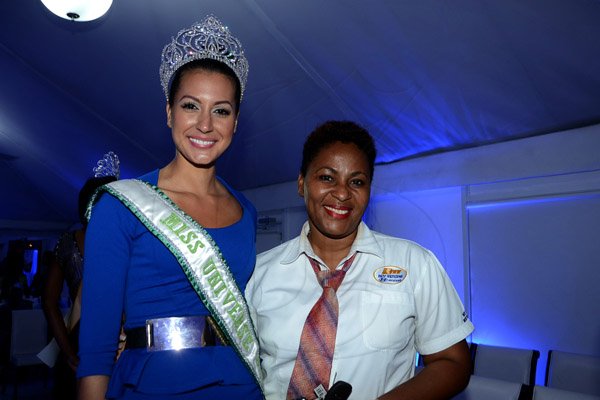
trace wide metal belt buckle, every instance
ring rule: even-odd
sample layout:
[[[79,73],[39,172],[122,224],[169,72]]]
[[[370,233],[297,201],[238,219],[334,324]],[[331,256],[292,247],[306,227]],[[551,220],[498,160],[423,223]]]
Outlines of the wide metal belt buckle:
[[[172,317],[168,318],[151,319],[146,321],[147,351],[177,350],[204,346],[203,339],[203,334],[205,329],[206,321],[206,317]]]

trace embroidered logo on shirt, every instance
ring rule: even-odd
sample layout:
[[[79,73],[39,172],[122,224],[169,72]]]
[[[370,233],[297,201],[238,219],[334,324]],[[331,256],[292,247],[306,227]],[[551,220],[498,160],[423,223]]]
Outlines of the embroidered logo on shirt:
[[[373,276],[375,280],[381,283],[388,284],[397,284],[401,282],[405,279],[407,275],[407,271],[403,268],[392,266],[385,266],[375,270],[373,273]]]

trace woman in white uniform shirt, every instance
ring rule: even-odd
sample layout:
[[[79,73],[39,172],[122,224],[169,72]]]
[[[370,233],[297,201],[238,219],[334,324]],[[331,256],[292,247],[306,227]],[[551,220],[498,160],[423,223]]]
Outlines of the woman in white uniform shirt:
[[[262,364],[266,372],[265,392],[268,399],[316,398],[321,391],[291,392],[290,379],[295,368],[303,327],[308,314],[323,291],[316,278],[316,270],[340,270],[346,261],[354,257],[337,292],[339,315],[335,345],[328,382],[317,382],[326,390],[339,380],[352,384],[351,399],[446,399],[459,392],[467,385],[471,371],[471,360],[465,339],[474,329],[453,286],[442,267],[432,253],[413,242],[388,236],[372,231],[361,221],[368,204],[376,154],[372,138],[367,131],[352,122],[330,120],[313,131],[305,143],[301,169],[298,179],[298,193],[305,201],[308,218],[299,236],[259,256],[254,274],[247,286],[246,295],[260,340]],[[414,376],[416,351],[423,356],[425,367],[418,375]],[[308,257],[316,259],[314,272]]]

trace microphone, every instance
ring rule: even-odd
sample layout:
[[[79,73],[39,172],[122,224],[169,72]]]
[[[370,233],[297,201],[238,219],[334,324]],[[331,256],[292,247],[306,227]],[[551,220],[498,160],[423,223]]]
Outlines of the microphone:
[[[352,387],[349,383],[342,381],[336,381],[331,387],[325,396],[324,400],[346,400],[350,395],[352,391]]]

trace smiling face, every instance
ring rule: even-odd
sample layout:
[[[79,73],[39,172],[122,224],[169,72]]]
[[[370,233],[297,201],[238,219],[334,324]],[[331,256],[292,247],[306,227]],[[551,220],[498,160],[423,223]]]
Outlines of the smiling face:
[[[213,166],[218,157],[228,148],[231,143],[237,122],[237,117],[235,97],[235,85],[230,78],[220,73],[197,69],[187,71],[182,75],[180,85],[172,101],[173,105],[167,104],[167,112],[168,124],[172,131],[172,135],[177,151],[177,158],[182,158],[197,166]]]
[[[331,240],[348,239],[351,243],[356,236],[357,230],[370,198],[370,189],[371,181],[369,164],[366,155],[353,143],[334,142],[321,149],[317,155],[308,166],[305,176],[300,175],[298,179],[298,192],[304,198],[309,221],[311,240]]]

